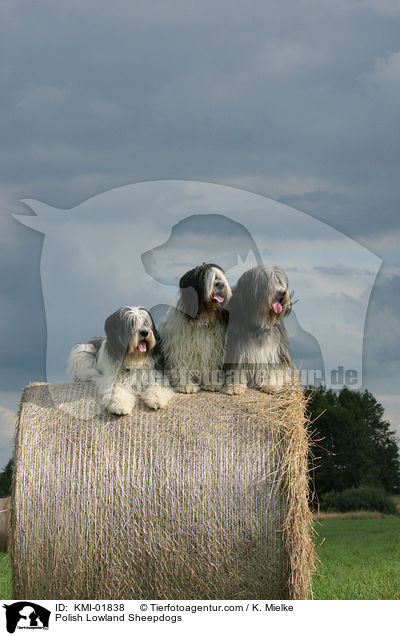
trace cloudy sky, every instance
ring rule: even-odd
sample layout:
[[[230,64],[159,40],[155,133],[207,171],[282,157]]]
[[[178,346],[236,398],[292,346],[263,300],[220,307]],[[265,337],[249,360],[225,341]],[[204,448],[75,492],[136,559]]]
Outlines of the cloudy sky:
[[[187,179],[237,187],[266,196],[312,216],[354,240],[383,260],[370,298],[365,327],[363,385],[374,393],[387,408],[387,416],[398,431],[400,304],[399,125],[400,87],[399,0],[304,0],[212,2],[168,1],[157,3],[87,1],[3,0],[0,9],[0,135],[1,344],[0,377],[0,464],[4,466],[11,453],[12,422],[22,388],[28,381],[45,379],[47,308],[42,296],[40,266],[44,235],[17,222],[11,214],[33,214],[20,200],[33,198],[67,210],[109,189],[148,180]],[[347,271],[338,255],[336,273],[348,284]],[[318,250],[318,242],[310,243],[305,249]]]

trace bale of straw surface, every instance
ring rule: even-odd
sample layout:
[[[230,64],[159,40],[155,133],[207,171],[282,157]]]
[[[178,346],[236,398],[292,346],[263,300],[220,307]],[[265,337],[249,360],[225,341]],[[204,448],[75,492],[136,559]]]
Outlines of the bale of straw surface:
[[[8,549],[9,523],[10,515],[11,497],[4,497],[0,499],[0,552],[6,552]]]
[[[232,599],[301,599],[309,597],[313,554],[308,505],[307,444],[303,393],[294,382],[278,395],[269,396],[251,389],[244,396],[228,396],[218,393],[176,394],[167,409],[155,412],[140,404],[131,416],[119,417],[100,410],[94,387],[90,383],[29,385],[25,390],[20,410],[16,443],[11,531],[12,538],[13,592],[15,599]]]

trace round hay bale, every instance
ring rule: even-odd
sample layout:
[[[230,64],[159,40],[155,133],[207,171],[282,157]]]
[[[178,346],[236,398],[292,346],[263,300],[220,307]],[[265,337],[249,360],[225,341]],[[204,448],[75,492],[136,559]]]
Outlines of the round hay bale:
[[[95,388],[89,383],[29,385],[25,390],[20,409],[15,455],[11,531],[11,548],[14,598],[19,599],[230,599],[301,599],[309,597],[313,554],[308,504],[307,441],[304,413],[304,397],[295,382],[279,394],[270,396],[250,389],[244,396],[228,396],[218,393],[176,394],[166,410],[154,412],[140,404],[131,416],[120,417],[99,411]]]

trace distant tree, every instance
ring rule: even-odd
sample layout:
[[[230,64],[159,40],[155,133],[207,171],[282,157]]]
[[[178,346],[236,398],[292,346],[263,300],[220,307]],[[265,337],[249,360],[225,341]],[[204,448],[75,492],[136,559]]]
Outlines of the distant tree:
[[[321,387],[317,388],[311,387],[306,390],[306,394],[311,396],[308,407],[314,422],[312,427],[315,444],[313,451],[316,458],[310,460],[317,497],[329,491],[341,491],[345,489],[367,485],[372,486],[380,486],[392,493],[400,492],[400,465],[399,450],[395,434],[390,428],[389,424],[384,418],[384,408],[369,391],[359,392],[343,388],[339,393]]]
[[[13,468],[13,462],[11,458],[6,466],[0,474],[0,497],[5,497],[10,495],[11,489],[12,472]]]

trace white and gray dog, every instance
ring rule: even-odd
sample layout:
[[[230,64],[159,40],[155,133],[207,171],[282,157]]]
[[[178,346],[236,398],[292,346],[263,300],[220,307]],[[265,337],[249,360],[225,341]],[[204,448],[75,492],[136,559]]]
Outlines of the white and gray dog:
[[[223,269],[212,263],[204,263],[183,274],[179,282],[180,290],[176,307],[170,307],[159,326],[163,353],[166,365],[170,373],[171,384],[177,392],[192,393],[201,390],[216,391],[220,389],[223,382],[217,377],[222,368],[224,343],[227,323],[226,307],[231,297],[231,290]]]
[[[101,405],[112,413],[123,415],[131,413],[139,396],[148,407],[155,409],[166,407],[173,393],[160,370],[158,362],[158,336],[151,316],[147,310],[141,307],[123,306],[105,320],[105,337],[95,338],[87,342],[75,345],[70,353],[67,370],[75,381],[94,381],[101,398]]]
[[[287,335],[283,319],[291,311],[291,297],[288,290],[288,280],[286,274],[280,267],[274,266],[267,267],[257,266],[242,274],[234,288],[229,308],[229,324],[227,332],[224,359],[224,369],[226,377],[226,383],[223,392],[230,394],[239,394],[244,392],[248,386],[267,392],[277,391],[288,379],[294,366],[290,356]]]

